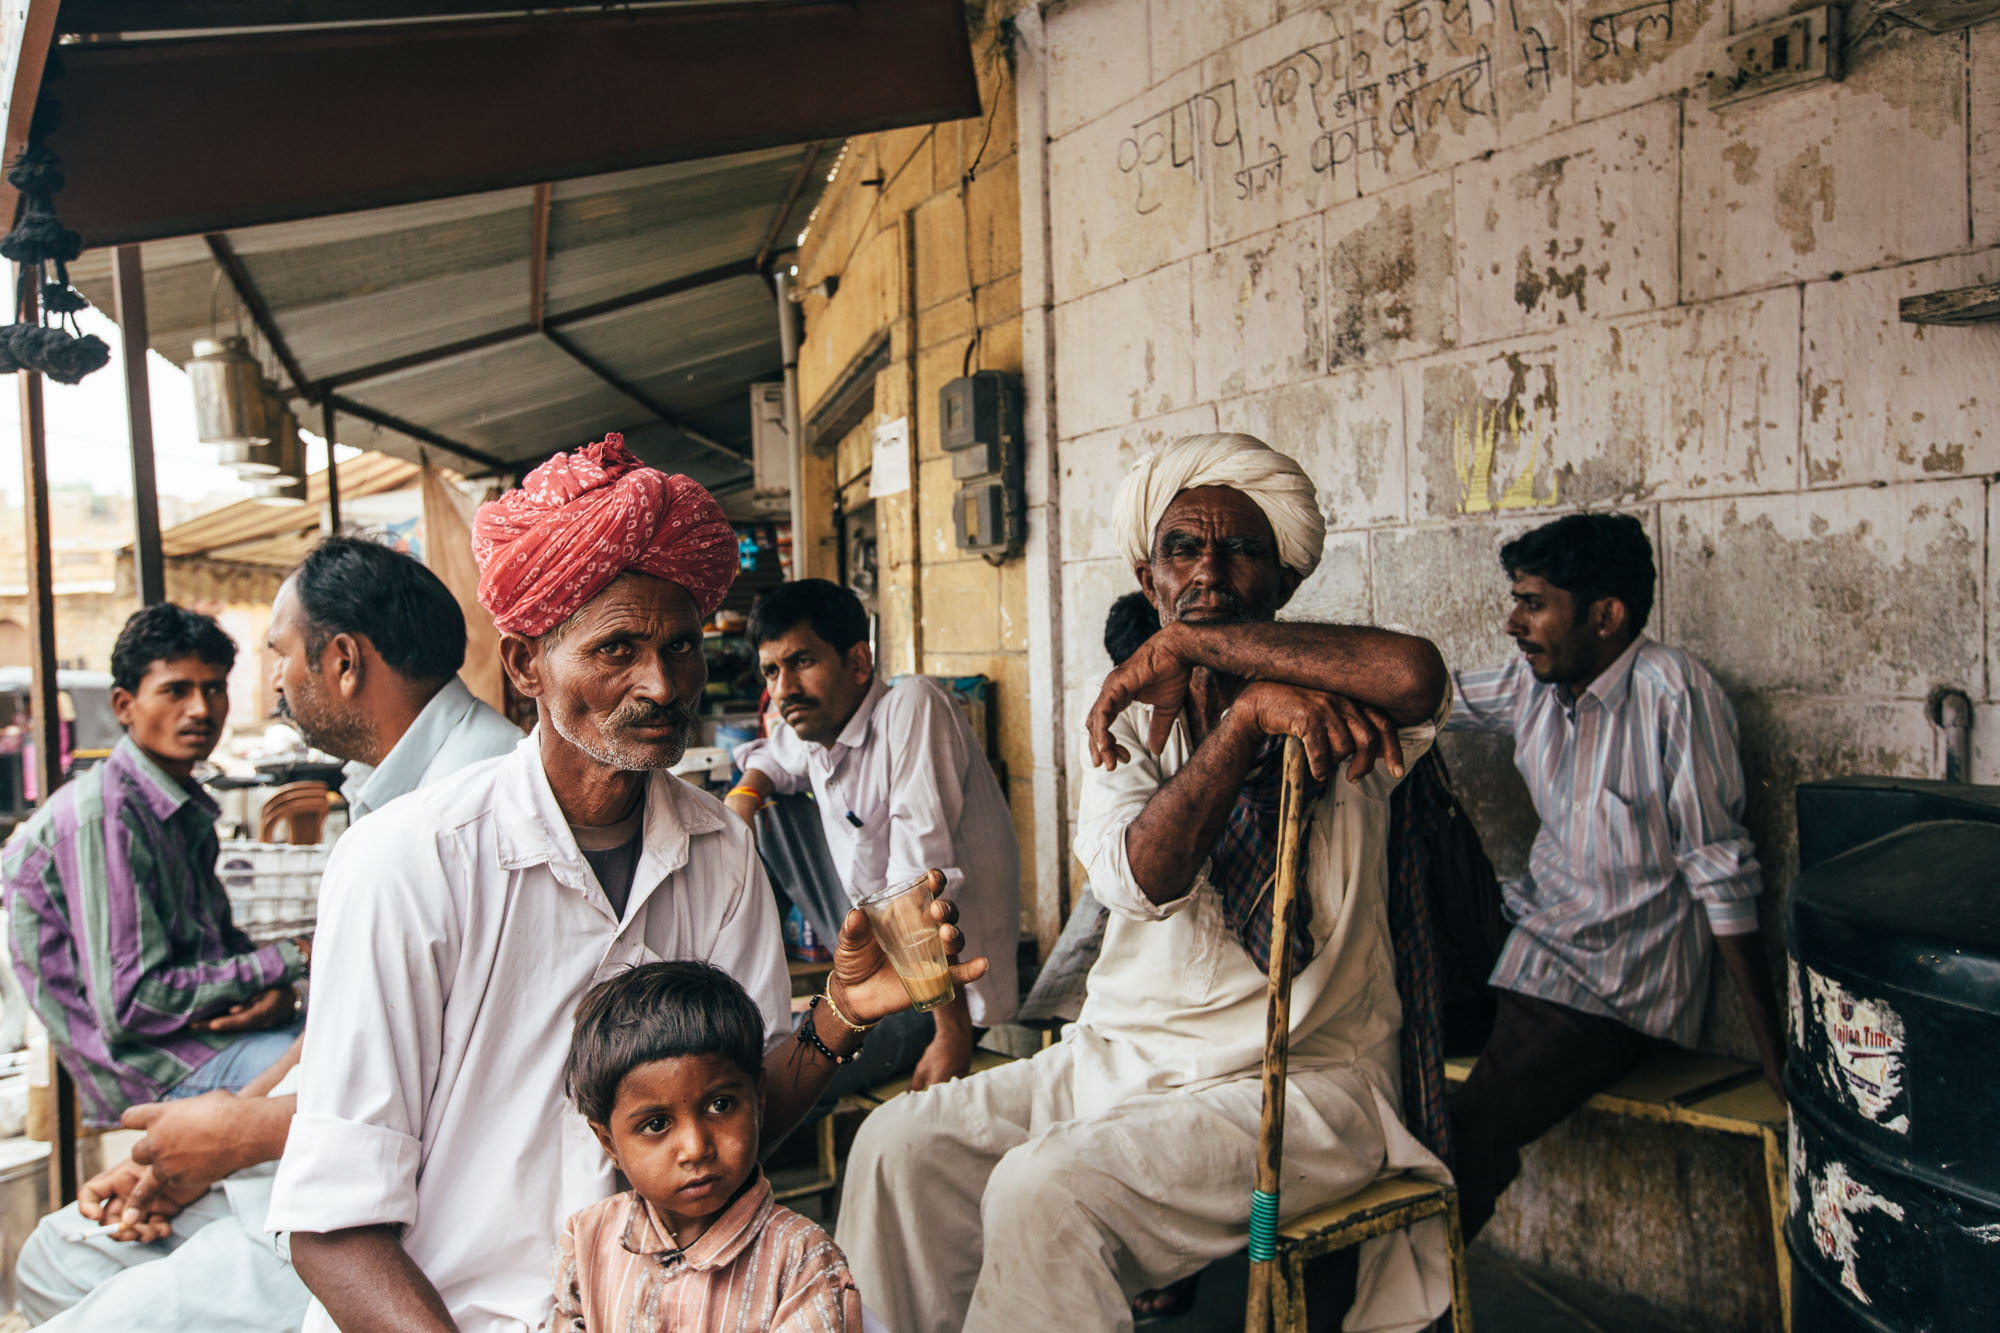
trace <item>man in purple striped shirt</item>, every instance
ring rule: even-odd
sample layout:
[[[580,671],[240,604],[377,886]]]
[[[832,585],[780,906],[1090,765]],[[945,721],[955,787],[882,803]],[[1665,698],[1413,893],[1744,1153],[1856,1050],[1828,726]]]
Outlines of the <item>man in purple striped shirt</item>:
[[[303,938],[258,948],[233,924],[229,903],[215,872],[217,806],[193,779],[192,768],[220,739],[236,646],[212,619],[168,603],[135,613],[120,633],[112,654],[113,707],[126,733],[107,759],[53,794],[13,841],[3,863],[14,967],[80,1093],[85,1119],[93,1125],[116,1126],[127,1105],[241,1087],[284,1053],[298,1031],[295,982],[305,976],[311,943]]]
[[[1471,1077],[1450,1098],[1452,1139],[1465,1235],[1476,1234],[1519,1169],[1519,1151],[1632,1066],[1660,1041],[1693,1046],[1701,1031],[1712,947],[1719,949],[1741,995],[1766,1077],[1777,1090],[1783,1055],[1772,983],[1758,929],[1759,866],[1741,819],[1744,791],[1733,710],[1710,674],[1694,657],[1643,636],[1656,578],[1650,544],[1640,523],[1627,515],[1568,515],[1501,547],[1515,605],[1505,624],[1522,655],[1504,666],[1454,675],[1454,707],[1446,729],[1507,733],[1541,822],[1526,874],[1503,885],[1505,941],[1491,975],[1495,1011],[1492,1031]]]

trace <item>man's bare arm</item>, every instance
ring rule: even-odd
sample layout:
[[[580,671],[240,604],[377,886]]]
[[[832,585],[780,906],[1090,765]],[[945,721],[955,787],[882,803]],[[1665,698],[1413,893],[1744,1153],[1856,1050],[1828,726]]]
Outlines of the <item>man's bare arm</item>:
[[[1767,1081],[1780,1098],[1784,1097],[1781,1075],[1786,1056],[1777,1002],[1759,930],[1745,933],[1715,936],[1716,944],[1737,987]]]
[[[837,941],[827,991],[845,1018],[865,1027],[911,1007],[908,994],[894,972],[860,909],[853,909],[844,918]],[[781,1044],[766,1057],[764,1068],[765,1150],[791,1130],[808,1112],[838,1067],[814,1046],[794,1040]],[[964,939],[956,925],[957,907],[947,899],[934,899],[927,911],[938,926],[954,984],[960,988],[984,976],[989,964],[985,958],[956,961]],[[838,1055],[846,1056],[859,1049],[863,1036],[822,1002],[809,1012],[820,1041]],[[932,893],[943,889],[942,873],[931,870]]]
[[[1254,681],[1241,691],[1214,732],[1206,738],[1184,766],[1156,792],[1125,832],[1127,860],[1138,886],[1152,902],[1163,904],[1183,897],[1220,834],[1259,747],[1269,737],[1296,736],[1302,741],[1310,770],[1319,781],[1335,780],[1342,760],[1353,757],[1346,776],[1358,783],[1381,756],[1393,771],[1400,771],[1400,752],[1386,718],[1343,697],[1267,681]]]
[[[1382,710],[1401,727],[1430,721],[1442,699],[1448,674],[1438,649],[1426,639],[1379,628],[1287,622],[1267,622],[1226,626],[1173,625],[1171,644],[1184,662],[1225,676],[1278,682],[1341,696]]]
[[[1185,895],[1199,866],[1207,859],[1225,824],[1264,736],[1242,712],[1231,710],[1178,771],[1153,796],[1125,831],[1126,856],[1132,874],[1142,892],[1156,905],[1174,901]]]
[[[456,1333],[456,1326],[433,1284],[402,1248],[394,1227],[378,1225],[320,1234],[295,1232],[290,1239],[293,1262],[300,1277],[344,1333]]]

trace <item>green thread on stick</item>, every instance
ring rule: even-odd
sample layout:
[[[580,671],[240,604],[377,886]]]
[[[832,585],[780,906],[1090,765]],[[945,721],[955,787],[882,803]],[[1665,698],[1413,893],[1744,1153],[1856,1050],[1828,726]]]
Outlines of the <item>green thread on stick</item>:
[[[1249,1225],[1249,1239],[1248,1252],[1251,1262],[1265,1262],[1275,1258],[1275,1244],[1279,1215],[1279,1198],[1277,1194],[1253,1189]]]

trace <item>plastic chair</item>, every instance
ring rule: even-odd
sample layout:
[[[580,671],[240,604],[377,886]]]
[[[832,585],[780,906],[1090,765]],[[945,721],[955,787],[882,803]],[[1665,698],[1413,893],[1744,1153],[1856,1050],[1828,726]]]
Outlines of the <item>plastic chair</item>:
[[[299,781],[278,787],[267,799],[261,808],[258,841],[268,843],[283,842],[295,845],[315,845],[322,841],[327,812],[337,797],[326,783],[317,781]],[[281,826],[287,835],[282,838],[277,836]]]

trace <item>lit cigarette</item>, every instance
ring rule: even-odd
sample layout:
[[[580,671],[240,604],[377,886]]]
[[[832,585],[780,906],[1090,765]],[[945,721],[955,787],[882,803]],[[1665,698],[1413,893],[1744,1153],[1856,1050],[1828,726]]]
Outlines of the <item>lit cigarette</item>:
[[[113,1237],[126,1229],[123,1223],[110,1223],[81,1232],[68,1235],[65,1239],[73,1243],[83,1243],[102,1238]]]

